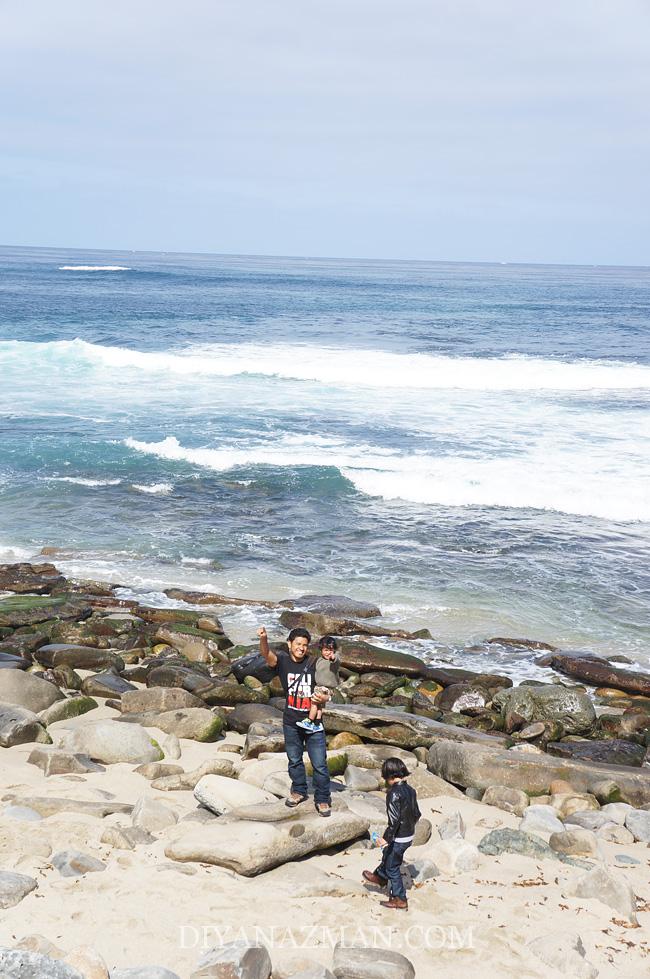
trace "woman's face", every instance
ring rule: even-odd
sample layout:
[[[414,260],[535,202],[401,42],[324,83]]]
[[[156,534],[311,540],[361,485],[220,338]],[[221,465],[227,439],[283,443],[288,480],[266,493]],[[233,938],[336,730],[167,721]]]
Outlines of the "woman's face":
[[[296,637],[289,645],[289,651],[291,656],[295,661],[300,662],[307,656],[309,643],[305,637]]]

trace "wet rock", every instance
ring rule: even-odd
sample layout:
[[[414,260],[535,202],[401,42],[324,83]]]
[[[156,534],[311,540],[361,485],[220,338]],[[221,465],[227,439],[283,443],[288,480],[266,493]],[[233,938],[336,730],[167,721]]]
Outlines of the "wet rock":
[[[102,861],[98,860],[90,855],[76,850],[65,850],[55,853],[51,858],[51,863],[59,872],[63,877],[77,877],[82,876],[87,873],[104,871],[107,867]]]
[[[97,708],[99,703],[91,697],[85,696],[73,696],[55,702],[52,706],[40,712],[38,716],[42,723],[47,726],[62,720],[66,720],[81,715]]]
[[[541,936],[529,942],[527,947],[542,963],[561,975],[567,976],[571,979],[596,979],[598,971],[586,958],[586,951],[579,935],[558,935],[554,933]]]
[[[294,628],[305,628],[313,634],[320,635],[390,637],[405,639],[413,639],[413,634],[404,630],[377,625],[370,625],[366,622],[312,612],[292,611],[286,611],[281,613],[279,621],[283,627],[290,630]]]
[[[173,839],[168,845],[164,853],[171,859],[182,861],[197,861],[227,867],[245,876],[253,876],[291,860],[295,860],[317,850],[323,850],[359,838],[367,832],[369,822],[349,811],[334,811],[328,819],[323,819],[311,809],[297,820],[273,823],[222,820],[187,831],[176,830]]]
[[[518,638],[494,637],[485,641],[490,645],[496,645],[519,648],[554,652],[558,648],[542,641]]]
[[[142,764],[148,762],[162,760],[163,754],[159,746],[141,726],[134,724],[122,724],[112,720],[87,721],[71,731],[64,731],[59,738],[58,747],[71,752],[88,755],[91,759],[106,764],[125,762],[133,764]]]
[[[415,970],[410,960],[400,953],[389,949],[370,947],[352,946],[340,943],[335,946],[333,961],[333,972],[337,979],[415,979]]]
[[[627,881],[619,876],[615,876],[603,867],[597,866],[581,877],[575,882],[568,885],[565,893],[570,896],[586,899],[593,899],[597,900],[621,914],[633,924],[637,924],[635,895]]]
[[[37,881],[31,877],[22,874],[5,871],[0,871],[0,909],[7,909],[13,907],[22,901],[26,895],[37,888]]]
[[[277,603],[261,600],[257,600],[232,597],[214,593],[195,591],[188,591],[176,588],[165,589],[164,593],[170,598],[183,601],[193,605],[224,605],[241,606],[265,608],[278,608]]]
[[[249,943],[245,941],[237,941],[215,947],[203,953],[199,959],[196,970],[191,975],[190,979],[238,979],[270,979],[272,969],[270,956],[266,948],[262,945]]]
[[[175,663],[167,663],[147,668],[145,681],[148,688],[159,687],[182,688],[202,698],[202,694],[213,687],[214,681],[209,675],[197,669]]]
[[[155,633],[155,639],[168,644],[178,651],[191,662],[210,663],[214,660],[229,662],[223,651],[234,645],[225,635],[198,629],[192,626],[178,625],[173,627],[160,626]]]
[[[53,564],[45,563],[38,563],[20,562],[20,563],[0,565],[0,590],[13,592],[19,594],[42,595],[50,593],[55,586],[65,584],[65,579]]]
[[[629,693],[650,696],[650,675],[639,672],[614,667],[606,660],[591,654],[564,652],[554,652],[544,658],[543,665],[547,665],[560,672],[573,678],[598,687],[612,687]]]
[[[83,680],[81,689],[84,694],[91,697],[116,698],[120,698],[125,693],[131,691],[135,691],[137,688],[118,674],[109,671],[91,676]]]
[[[52,643],[41,647],[33,654],[36,660],[48,667],[70,666],[74,669],[89,670],[99,670],[110,669],[118,673],[125,669],[125,662],[113,649],[103,649],[87,646],[63,643]]]
[[[285,600],[279,603],[281,606],[292,609],[298,609],[318,614],[349,618],[376,618],[381,617],[381,610],[372,603],[361,601],[338,595],[304,595],[297,598]]]
[[[609,768],[603,765],[595,766],[575,761],[556,758],[543,753],[530,755],[518,752],[488,748],[483,745],[455,743],[448,740],[435,742],[429,749],[428,769],[448,781],[461,786],[485,789],[494,784],[521,789],[531,796],[547,794],[551,781],[560,778],[569,781],[578,792],[589,792],[608,777],[614,780],[619,792],[618,801],[625,801],[638,806],[650,801],[650,771],[622,766]]]
[[[86,755],[78,753],[73,753],[48,745],[44,745],[33,749],[27,760],[28,764],[32,764],[40,768],[44,773],[46,777],[53,775],[66,774],[83,774],[106,771],[104,767],[94,762]]]
[[[551,684],[544,686],[521,686],[501,691],[494,696],[493,703],[502,712],[506,731],[512,731],[536,721],[558,721],[567,733],[577,734],[590,731],[596,720],[595,712],[592,701],[584,691]]]
[[[514,814],[518,816],[523,816],[529,804],[529,799],[524,791],[517,789],[509,788],[505,786],[496,785],[488,787],[482,797],[482,801],[486,804],[499,808],[504,811]]]
[[[73,967],[61,961],[35,952],[16,949],[0,948],[0,976],[4,979],[85,979],[85,977]]]
[[[616,739],[609,739],[605,740],[552,742],[547,745],[547,751],[552,755],[584,761],[615,765],[641,766],[645,753],[645,748],[632,742]]]
[[[36,714],[46,709],[57,701],[64,699],[64,696],[57,687],[45,680],[22,671],[14,670],[1,670],[0,675],[0,703],[23,707]]]
[[[40,719],[36,714],[26,708],[0,702],[0,747],[10,747],[21,744],[36,742],[45,744],[51,743],[51,739]],[[0,676],[4,676],[7,671],[2,671]]]
[[[644,843],[650,844],[650,811],[644,810],[632,810],[626,815],[625,822],[625,826],[633,835],[635,840]]]
[[[132,813],[132,826],[144,830],[149,833],[155,833],[163,831],[171,826],[175,825],[178,820],[178,816],[173,810],[161,803],[146,797],[142,797],[135,803]]]
[[[547,834],[561,832],[565,829],[552,806],[545,805],[538,805],[534,804],[527,807],[519,827],[520,831],[527,833],[543,833]]]

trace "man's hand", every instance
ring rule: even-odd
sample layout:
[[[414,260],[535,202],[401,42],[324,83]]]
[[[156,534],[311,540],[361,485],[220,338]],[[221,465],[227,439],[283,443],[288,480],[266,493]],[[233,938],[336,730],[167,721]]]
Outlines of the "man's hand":
[[[268,637],[267,636],[267,632],[264,626],[262,626],[257,630],[257,634],[260,639]]]
[[[319,694],[313,694],[311,699],[315,703],[320,706],[325,704],[329,701],[330,697],[325,695]]]
[[[274,668],[278,662],[276,654],[270,649],[266,630],[264,625],[257,630],[257,634],[259,638],[260,652],[270,667]]]

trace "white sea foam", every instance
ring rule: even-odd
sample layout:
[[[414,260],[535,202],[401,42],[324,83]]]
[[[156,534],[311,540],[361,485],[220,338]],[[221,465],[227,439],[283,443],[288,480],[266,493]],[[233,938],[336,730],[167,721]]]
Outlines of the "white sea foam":
[[[142,493],[154,495],[169,495],[173,489],[173,485],[168,482],[159,482],[152,484],[132,484],[132,488]]]
[[[650,366],[589,360],[568,362],[520,356],[497,358],[469,358],[370,350],[349,350],[286,344],[265,346],[248,344],[235,345],[216,344],[173,351],[149,352],[97,345],[76,338],[71,341],[52,341],[44,344],[19,341],[0,342],[0,361],[25,354],[32,368],[38,355],[44,355],[50,368],[53,362],[72,367],[85,364],[118,371],[131,369],[149,374],[179,375],[196,377],[254,375],[313,382],[335,387],[429,390],[520,391],[560,391],[564,392],[650,390]]]
[[[80,477],[73,477],[66,476],[62,477],[46,477],[46,481],[69,483],[92,488],[99,487],[114,486],[118,485],[123,481],[119,478],[111,479],[96,479]]]
[[[37,548],[30,549],[18,546],[12,546],[0,544],[0,563],[14,563],[27,561],[33,557]]]
[[[116,265],[96,266],[86,265],[65,265],[57,268],[61,271],[75,271],[98,272],[105,272],[128,271],[132,268],[128,267]]]
[[[185,448],[173,436],[152,444],[128,437],[123,444],[136,451],[172,461],[184,462],[218,471],[225,471],[239,466],[265,465],[286,469],[309,466],[337,468],[359,491],[371,496],[451,507],[473,506],[547,510],[619,521],[650,521],[650,471],[630,462],[628,479],[622,479],[620,471],[612,471],[610,450],[582,457],[571,445],[551,458],[543,446],[531,446],[525,455],[490,457],[436,457],[426,454],[406,454],[365,445],[352,445],[340,440],[295,435],[278,439],[274,442],[239,448]]]

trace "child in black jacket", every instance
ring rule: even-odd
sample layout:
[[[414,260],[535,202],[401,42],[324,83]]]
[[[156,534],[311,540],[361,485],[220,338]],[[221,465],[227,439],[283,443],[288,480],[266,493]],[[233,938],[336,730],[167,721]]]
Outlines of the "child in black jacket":
[[[416,792],[405,780],[409,774],[404,762],[397,758],[390,758],[383,762],[381,773],[388,787],[387,800],[388,825],[383,838],[376,842],[384,848],[381,862],[374,872],[363,871],[364,880],[382,887],[389,883],[389,900],[380,902],[383,907],[407,910],[408,904],[400,870],[406,850],[412,844],[417,822],[421,814],[418,806]]]

